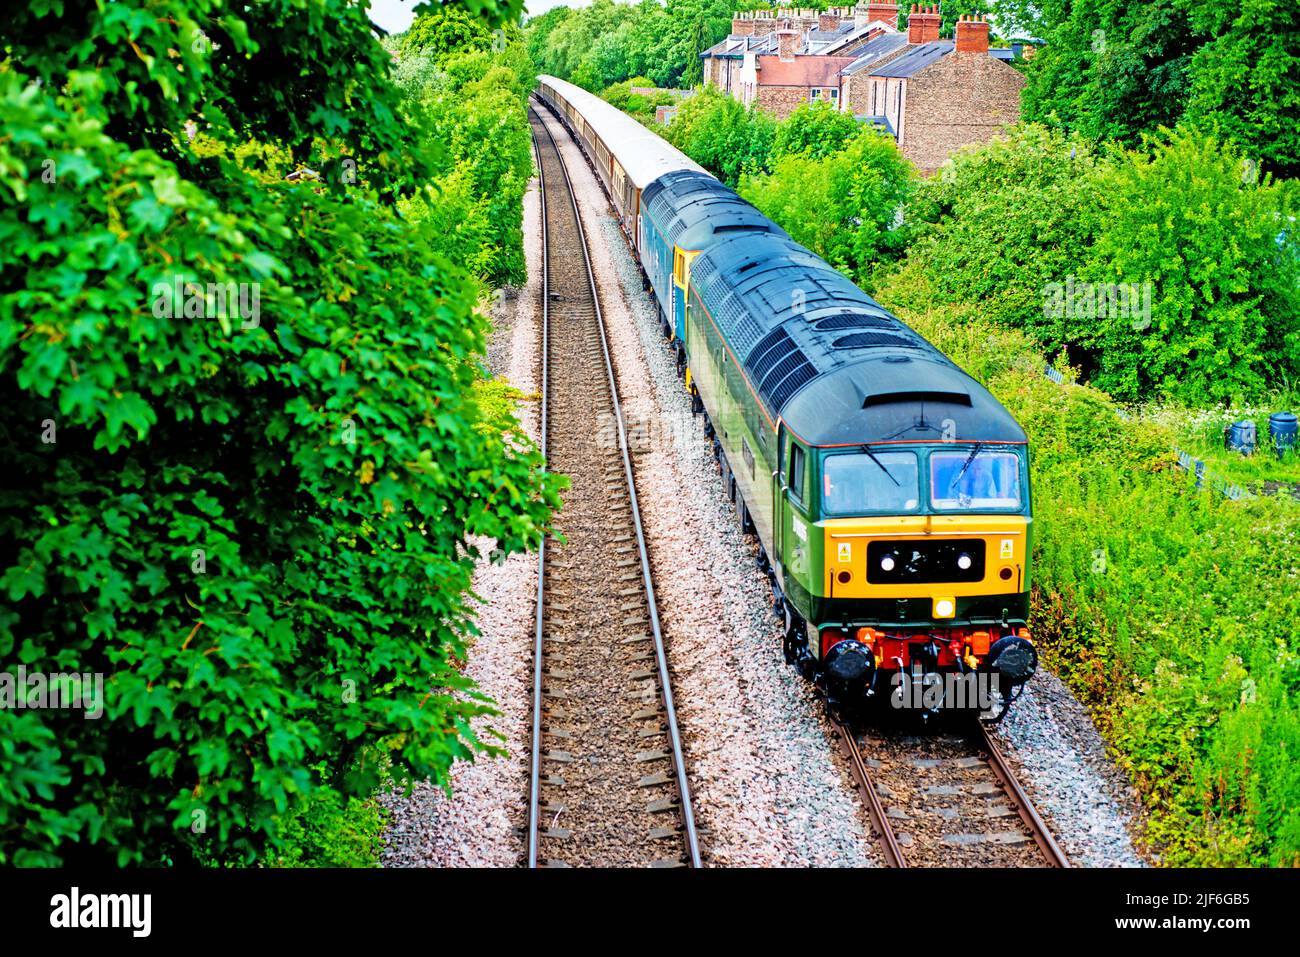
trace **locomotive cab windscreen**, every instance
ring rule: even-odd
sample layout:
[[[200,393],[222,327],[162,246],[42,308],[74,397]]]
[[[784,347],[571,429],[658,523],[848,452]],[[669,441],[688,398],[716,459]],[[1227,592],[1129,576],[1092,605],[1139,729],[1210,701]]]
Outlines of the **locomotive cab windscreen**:
[[[1024,447],[947,444],[940,447],[893,448],[865,445],[857,449],[827,450],[819,460],[822,518],[878,515],[921,515],[959,513],[1024,513],[1026,503]]]

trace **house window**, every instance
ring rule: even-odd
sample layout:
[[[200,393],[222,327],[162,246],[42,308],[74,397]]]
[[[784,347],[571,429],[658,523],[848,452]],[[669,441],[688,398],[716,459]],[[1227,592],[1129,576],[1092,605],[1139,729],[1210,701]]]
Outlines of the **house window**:
[[[839,92],[840,92],[838,88],[831,88],[829,92],[832,103],[838,103],[839,96]]]
[[[810,91],[810,102],[815,102],[818,100],[821,93],[822,92],[820,88],[812,88]]]

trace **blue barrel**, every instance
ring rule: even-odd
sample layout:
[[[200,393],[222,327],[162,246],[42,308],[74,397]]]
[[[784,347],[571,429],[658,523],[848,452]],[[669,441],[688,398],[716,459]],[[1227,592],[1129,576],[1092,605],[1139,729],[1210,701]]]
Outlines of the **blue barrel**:
[[[1289,450],[1295,449],[1297,442],[1297,435],[1300,430],[1296,415],[1290,412],[1279,412],[1271,415],[1269,421],[1269,432],[1279,457]]]
[[[1235,451],[1247,456],[1253,453],[1257,445],[1257,432],[1255,423],[1249,419],[1230,424],[1225,431],[1225,446],[1231,451]]]

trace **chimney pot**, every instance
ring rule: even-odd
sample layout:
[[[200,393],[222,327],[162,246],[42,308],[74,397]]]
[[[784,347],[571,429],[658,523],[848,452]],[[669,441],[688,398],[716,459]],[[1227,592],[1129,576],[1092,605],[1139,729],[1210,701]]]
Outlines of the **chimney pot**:
[[[955,31],[955,52],[963,53],[987,54],[989,49],[989,24],[985,21],[979,20],[973,17],[969,17],[958,22]]]
[[[923,6],[919,8],[913,7],[914,12],[909,15],[908,24],[908,43],[916,45],[936,41],[939,37],[941,19],[938,6]]]
[[[783,19],[777,32],[777,38],[778,54],[781,61],[790,62],[795,59],[795,50],[800,38],[800,33],[792,27],[790,21]]]

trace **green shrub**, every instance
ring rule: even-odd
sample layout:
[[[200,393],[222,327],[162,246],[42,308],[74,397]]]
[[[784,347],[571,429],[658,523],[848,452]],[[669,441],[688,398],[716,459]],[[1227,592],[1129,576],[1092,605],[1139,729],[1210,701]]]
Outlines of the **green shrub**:
[[[843,150],[850,141],[864,132],[867,128],[849,112],[841,112],[826,99],[817,102],[801,104],[779,124],[772,145],[770,156],[772,161],[791,154],[806,154],[815,159],[820,159]]]
[[[1291,187],[1258,176],[1241,152],[1208,137],[1188,133],[1166,134],[1138,152],[1113,149],[1098,157],[1080,140],[1036,126],[1023,126],[987,144],[957,153],[939,176],[925,183],[908,213],[919,238],[908,254],[923,267],[946,302],[980,302],[986,317],[1029,332],[1049,354],[1065,352],[1093,384],[1124,401],[1163,395],[1201,404],[1260,392],[1270,385],[1294,381],[1300,367],[1300,277],[1296,257],[1278,243],[1291,229],[1294,205]]]
[[[2,468],[15,479],[1,493],[0,666],[103,674],[103,718],[56,710],[0,710],[0,863],[24,865],[93,861],[146,864],[267,860],[285,843],[279,824],[318,807],[371,796],[381,774],[363,755],[383,747],[397,786],[423,778],[444,781],[452,762],[493,748],[470,731],[471,719],[491,709],[458,668],[473,627],[467,596],[480,535],[508,552],[536,544],[558,497],[527,438],[478,405],[478,366],[487,333],[471,276],[442,257],[431,223],[401,219],[393,203],[435,172],[438,158],[420,125],[406,121],[364,8],[337,0],[227,4],[165,0],[149,5],[34,5],[12,11],[5,26],[9,65],[0,75],[6,135],[0,142],[0,372]],[[224,282],[260,290],[259,313],[186,315],[174,292]],[[293,184],[246,167],[286,156],[323,174]],[[204,134],[191,148],[181,130],[194,118]],[[199,18],[215,45],[196,42]]]
[[[1063,125],[1096,141],[1114,139],[1134,148],[1161,127],[1183,126],[1211,133],[1235,143],[1277,175],[1293,177],[1300,171],[1300,129],[1294,121],[1300,106],[1300,92],[1294,80],[1300,59],[1296,38],[1300,25],[1300,6],[1290,0],[1240,0],[1231,4],[1201,0],[1075,0],[1071,2],[1027,3],[1022,0],[996,0],[998,21],[1046,41],[1039,53],[1025,64],[1028,81],[1022,101],[1026,120]]]
[[[854,278],[869,285],[868,276],[881,260],[894,260],[906,249],[907,235],[897,220],[918,179],[911,165],[901,155],[892,138],[870,131],[852,136],[842,150],[820,156],[810,151],[776,156],[771,174],[742,175],[739,193],[781,225],[799,242]],[[793,117],[779,125],[777,137],[779,143]]]
[[[743,172],[766,172],[778,122],[763,111],[745,107],[730,96],[708,87],[684,102],[664,134],[669,141],[729,186],[736,187]]]
[[[339,867],[358,868],[377,867],[383,847],[382,838],[390,815],[375,797],[363,798],[345,795],[326,784],[304,800],[295,803],[279,822],[280,849],[265,863],[277,867]],[[320,765],[315,771],[324,775],[328,769]]]
[[[467,29],[465,15],[450,8],[419,17],[400,43],[399,71],[403,79],[403,111],[443,152],[424,191],[403,204],[405,215],[430,223],[441,242],[435,249],[491,286],[522,283],[526,276],[522,229],[522,200],[533,170],[531,134],[526,111],[527,96],[536,78],[516,28],[506,30],[496,48],[491,46],[492,36],[484,28],[462,51],[450,44]]]
[[[1078,340],[1096,356],[1095,384],[1119,397],[1129,399],[1153,393],[1200,401],[1221,401],[1261,392],[1268,384],[1300,374],[1300,274],[1293,259],[1281,255],[1277,241],[1295,213],[1287,190],[1266,176],[1260,180],[1245,156],[1233,146],[1204,135],[1181,133],[1155,139],[1143,150],[1118,154],[1102,174],[1095,243],[1089,263],[1078,271],[1095,282],[1150,283],[1154,292],[1149,324],[1124,317],[1098,318],[1095,323],[1078,323]]]
[[[1055,353],[1074,341],[1075,329],[1044,314],[1044,288],[1077,272],[1087,259],[1096,223],[1091,213],[1100,201],[1095,172],[1097,159],[1084,142],[1038,126],[1021,126],[979,147],[957,153],[938,175],[925,180],[908,209],[908,219],[918,238],[909,256],[923,268],[936,291],[948,302],[980,302],[982,315],[996,322],[1029,331],[1044,347]]]

